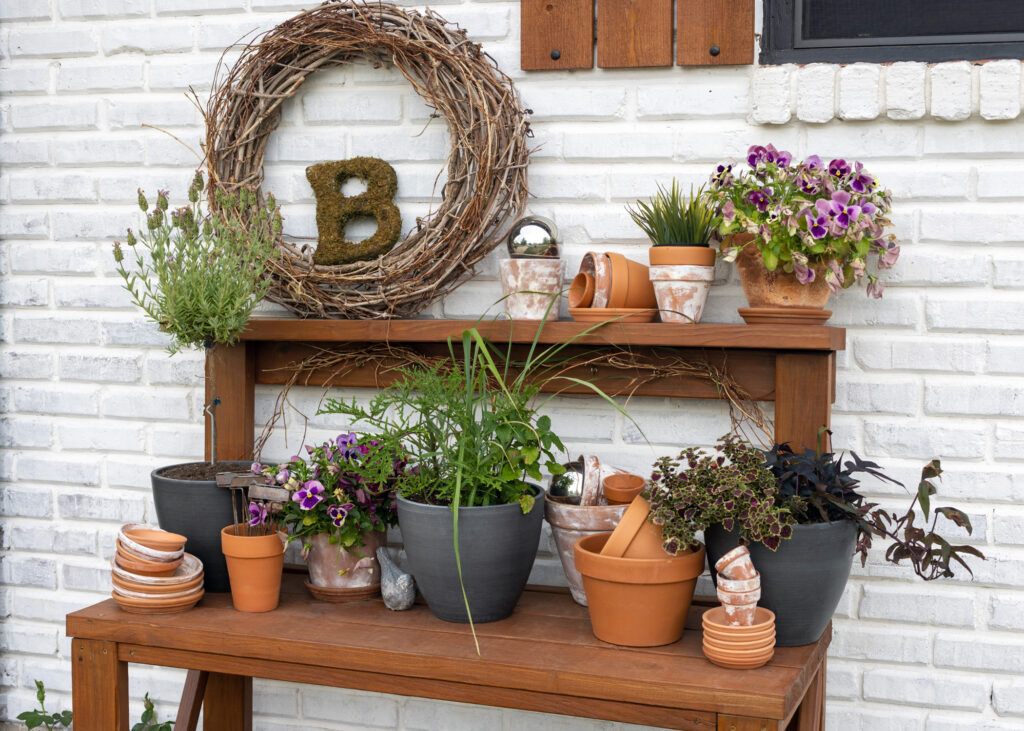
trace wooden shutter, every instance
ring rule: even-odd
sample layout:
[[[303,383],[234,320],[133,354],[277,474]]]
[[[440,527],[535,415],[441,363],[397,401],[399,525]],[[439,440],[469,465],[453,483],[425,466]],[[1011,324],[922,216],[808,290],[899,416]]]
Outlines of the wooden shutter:
[[[528,70],[580,69],[593,67],[594,25],[594,0],[521,0],[521,69]]]
[[[677,64],[682,65],[741,65],[752,64],[754,59],[754,0],[678,0],[676,25],[677,29]]]
[[[597,66],[605,68],[671,66],[673,62],[672,46],[673,34],[673,0],[598,0],[597,25]]]

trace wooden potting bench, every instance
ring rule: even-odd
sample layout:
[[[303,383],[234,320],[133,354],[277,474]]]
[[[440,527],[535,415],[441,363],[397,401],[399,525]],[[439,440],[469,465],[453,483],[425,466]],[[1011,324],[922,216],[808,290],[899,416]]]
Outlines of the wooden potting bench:
[[[726,670],[710,664],[700,653],[699,606],[694,606],[683,641],[663,648],[618,648],[593,638],[585,609],[574,604],[566,591],[534,588],[527,591],[510,619],[477,627],[482,655],[477,656],[467,627],[438,621],[421,605],[407,612],[388,612],[379,600],[340,605],[313,601],[296,576],[286,576],[280,609],[263,615],[234,612],[228,595],[207,595],[196,609],[178,615],[142,616],[123,613],[111,599],[67,615],[67,631],[72,640],[74,727],[79,731],[127,731],[128,663],[136,662],[190,669],[176,730],[194,729],[202,706],[205,728],[214,731],[248,731],[251,727],[253,676],[699,731],[818,731],[823,728],[825,660],[830,630],[814,645],[779,649],[769,664],[757,670]],[[624,324],[609,324],[575,342],[574,349],[614,345],[656,356],[668,348],[720,366],[756,400],[775,401],[775,439],[799,445],[815,446],[821,426],[828,426],[835,393],[836,352],[845,348],[845,330],[821,326]],[[216,349],[207,362],[207,399],[219,397],[217,442],[219,459],[249,459],[253,454],[255,385],[286,383],[291,366],[320,347],[341,344],[357,348],[390,344],[434,354],[476,322],[445,320],[340,321],[338,320],[253,319],[236,347]],[[721,398],[716,385],[698,377],[672,377],[644,383],[633,395],[693,398]],[[340,380],[327,371],[308,374],[300,383],[378,388],[397,375],[378,361],[346,371]],[[536,335],[536,324],[503,322],[480,323],[480,330],[493,341],[525,348]],[[589,327],[576,321],[545,324],[540,342],[562,343]],[[623,373],[597,368],[577,373],[613,392]]]

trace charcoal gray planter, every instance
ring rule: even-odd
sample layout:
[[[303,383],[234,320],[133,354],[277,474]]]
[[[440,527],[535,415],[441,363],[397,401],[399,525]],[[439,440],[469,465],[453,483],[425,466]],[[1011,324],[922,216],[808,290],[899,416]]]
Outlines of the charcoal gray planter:
[[[502,620],[511,614],[526,584],[536,556],[544,511],[541,488],[531,485],[536,499],[532,510],[524,515],[519,503],[459,508],[459,542],[463,580],[473,621],[479,623]],[[430,609],[440,619],[452,622],[468,622],[460,587],[453,542],[453,513],[449,507],[425,505],[399,497],[397,501],[398,520],[411,572]]]
[[[856,523],[847,519],[833,522],[793,526],[793,537],[783,541],[775,553],[760,543],[749,544],[752,562],[761,576],[761,598],[758,604],[776,613],[776,646],[797,646],[816,642],[827,626],[838,604],[850,574],[857,535]],[[712,569],[719,558],[740,544],[738,531],[727,532],[718,524],[705,531],[708,560]]]
[[[161,529],[187,536],[185,550],[199,558],[204,567],[204,587],[207,592],[222,593],[230,591],[226,562],[221,547],[220,530],[233,523],[230,489],[217,487],[215,481],[182,480],[164,477],[160,473],[179,465],[171,465],[154,470],[150,475],[158,525]],[[239,471],[248,471],[252,462],[237,462]]]

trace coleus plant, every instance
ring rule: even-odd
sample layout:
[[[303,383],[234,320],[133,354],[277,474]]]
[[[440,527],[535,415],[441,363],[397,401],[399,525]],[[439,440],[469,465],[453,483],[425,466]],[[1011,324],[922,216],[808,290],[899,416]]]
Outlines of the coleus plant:
[[[859,163],[834,158],[827,164],[816,154],[796,163],[790,152],[778,150],[770,145],[749,147],[747,158],[748,170],[739,171],[729,164],[720,164],[712,175],[709,196],[717,206],[718,235],[726,241],[734,234],[751,234],[755,238],[745,246],[755,246],[760,250],[766,270],[793,273],[802,284],[810,284],[817,276],[813,265],[826,264],[824,276],[833,294],[866,278],[868,296],[882,297],[883,286],[876,275],[867,271],[869,260],[874,260],[877,269],[889,269],[895,264],[900,250],[893,236],[884,233],[893,223],[888,219],[892,203],[892,193],[879,187],[878,180]],[[723,248],[723,258],[732,262],[744,246],[727,243]]]
[[[972,534],[972,526],[966,513],[951,507],[930,508],[931,496],[937,492],[932,480],[941,478],[940,460],[932,460],[923,468],[916,495],[904,513],[889,512],[868,501],[857,490],[860,481],[853,475],[866,474],[894,484],[902,484],[882,473],[879,464],[861,459],[852,451],[848,460],[829,452],[808,449],[798,453],[785,445],[776,445],[765,453],[766,465],[778,482],[777,505],[785,509],[801,524],[847,519],[856,521],[859,531],[856,549],[864,566],[874,536],[891,542],[885,554],[885,559],[898,565],[904,559],[909,561],[916,574],[924,580],[953,576],[951,561],[958,563],[974,576],[964,557],[970,555],[986,559],[979,550],[969,545],[953,545],[936,532],[939,515],[943,516]],[[926,526],[930,513],[934,513],[930,526],[924,528],[916,525],[918,504]]]

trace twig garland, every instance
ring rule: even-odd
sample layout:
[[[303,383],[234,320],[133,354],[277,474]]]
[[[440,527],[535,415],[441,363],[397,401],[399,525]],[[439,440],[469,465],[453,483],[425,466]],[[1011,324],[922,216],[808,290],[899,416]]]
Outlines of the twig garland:
[[[526,207],[529,124],[513,83],[466,33],[429,9],[422,14],[385,2],[338,0],[296,15],[247,45],[233,67],[216,77],[205,113],[207,162],[210,184],[231,190],[242,186],[258,192],[263,180],[263,162],[269,137],[279,124],[282,103],[294,95],[311,72],[362,57],[379,64],[390,59],[426,103],[447,121],[452,148],[447,160],[447,176],[439,206],[430,216],[417,219],[416,226],[403,241],[377,259],[333,266],[314,265],[311,247],[279,239],[280,258],[273,266],[274,281],[269,297],[301,316],[371,319],[413,316],[460,284],[502,239],[505,229]]]

